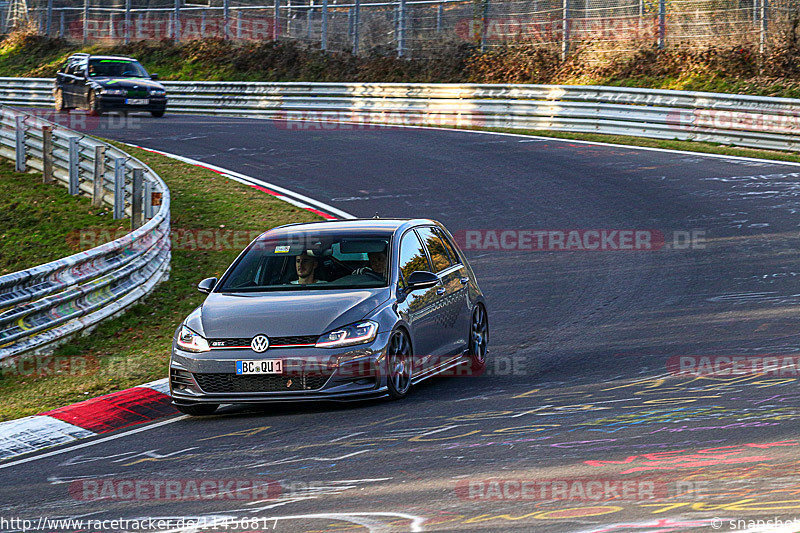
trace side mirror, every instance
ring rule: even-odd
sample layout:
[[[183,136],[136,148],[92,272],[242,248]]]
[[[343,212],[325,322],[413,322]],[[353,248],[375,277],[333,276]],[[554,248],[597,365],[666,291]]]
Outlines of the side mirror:
[[[210,277],[212,278],[207,278],[203,280],[199,283],[197,287],[200,292],[206,294],[210,293],[218,281],[216,277]]]
[[[436,274],[426,271],[416,271],[410,274],[407,280],[407,289],[411,291],[430,288],[435,286],[439,283],[439,279]]]
[[[151,72],[150,77],[153,80],[157,80],[159,79],[159,75],[156,73],[152,73]]]

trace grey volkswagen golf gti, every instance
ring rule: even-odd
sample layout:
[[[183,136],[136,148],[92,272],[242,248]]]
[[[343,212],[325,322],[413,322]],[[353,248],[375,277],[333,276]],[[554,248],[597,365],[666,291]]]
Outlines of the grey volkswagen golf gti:
[[[180,411],[193,415],[211,415],[220,404],[315,400],[350,400],[377,397],[404,398],[413,384],[440,373],[476,375],[484,370],[488,336],[487,306],[468,262],[444,227],[433,220],[370,219],[320,222],[282,226],[263,233],[246,248],[221,277],[204,279],[197,288],[209,296],[182,323],[174,336],[170,368],[170,386],[173,402]]]

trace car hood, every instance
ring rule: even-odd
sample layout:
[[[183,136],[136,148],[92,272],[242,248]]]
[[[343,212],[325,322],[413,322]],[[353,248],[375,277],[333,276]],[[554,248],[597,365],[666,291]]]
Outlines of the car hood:
[[[389,297],[389,288],[379,289],[355,290],[292,291],[269,293],[211,293],[199,309],[187,318],[187,326],[208,338],[247,338],[260,334],[271,336],[285,336],[318,335],[363,319]]]
[[[140,88],[157,89],[164,90],[164,85],[146,78],[126,78],[104,77],[92,77],[91,81],[103,87],[128,89],[136,87]]]

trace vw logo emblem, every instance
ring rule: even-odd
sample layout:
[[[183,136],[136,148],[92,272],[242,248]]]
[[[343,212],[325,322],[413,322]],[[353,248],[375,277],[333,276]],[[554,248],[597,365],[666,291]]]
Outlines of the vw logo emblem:
[[[268,349],[269,345],[269,339],[264,335],[258,335],[253,338],[251,342],[251,346],[252,350],[258,353],[264,352]]]

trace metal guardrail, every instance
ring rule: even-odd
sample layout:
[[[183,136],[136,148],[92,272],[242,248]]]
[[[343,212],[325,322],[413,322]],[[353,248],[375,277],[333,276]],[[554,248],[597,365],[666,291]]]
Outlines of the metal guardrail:
[[[114,208],[115,218],[123,218],[125,213],[131,215],[134,230],[125,236],[89,250],[22,271],[0,276],[0,360],[34,350],[40,351],[123,310],[151,292],[156,284],[168,277],[170,261],[170,192],[162,179],[143,163],[117,148],[45,120],[28,112],[5,107],[0,112],[0,156],[15,160],[17,170],[35,169],[43,172],[46,181],[51,180],[67,186],[72,194],[91,195],[96,206],[102,202]],[[152,193],[160,193],[161,203],[153,214]]]
[[[168,112],[197,113],[272,119],[283,127],[292,127],[287,121],[303,120],[373,124],[486,127],[626,135],[662,139],[692,140],[763,149],[800,150],[800,100],[743,95],[595,86],[357,83],[313,83],[297,82],[275,83],[241,82],[164,82],[169,96]],[[21,106],[52,106],[52,79],[0,78],[0,103]]]

